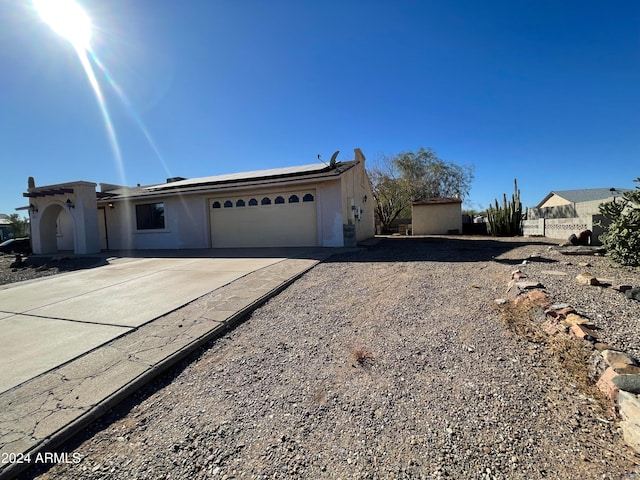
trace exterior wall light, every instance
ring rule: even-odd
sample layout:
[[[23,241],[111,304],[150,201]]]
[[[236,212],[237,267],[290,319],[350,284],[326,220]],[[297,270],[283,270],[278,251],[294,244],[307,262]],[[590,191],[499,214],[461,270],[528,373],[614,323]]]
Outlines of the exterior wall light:
[[[69,199],[67,199],[66,202],[66,206],[70,209],[71,209],[75,208],[75,206],[71,200]]]
[[[32,204],[29,205],[29,210],[33,213],[37,213],[38,211],[38,209],[36,205]]]
[[[109,201],[108,206],[110,209],[114,209],[115,208],[113,203],[111,201],[110,203]]]

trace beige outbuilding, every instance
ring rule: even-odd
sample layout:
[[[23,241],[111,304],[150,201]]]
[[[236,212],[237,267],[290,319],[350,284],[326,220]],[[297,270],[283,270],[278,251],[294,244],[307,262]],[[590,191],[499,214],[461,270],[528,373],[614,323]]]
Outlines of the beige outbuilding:
[[[459,198],[431,198],[418,201],[412,204],[412,235],[462,234],[462,212],[461,208],[462,202]]]

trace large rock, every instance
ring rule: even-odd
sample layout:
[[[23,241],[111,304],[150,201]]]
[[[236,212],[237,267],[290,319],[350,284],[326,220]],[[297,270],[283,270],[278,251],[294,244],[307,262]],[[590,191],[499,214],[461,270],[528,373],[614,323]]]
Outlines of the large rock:
[[[575,313],[569,313],[564,320],[565,323],[570,326],[577,325],[582,325],[586,327],[591,329],[595,329],[595,325],[588,319],[581,316]]]
[[[612,367],[617,373],[622,374],[627,374],[640,375],[640,367],[632,365],[620,365],[614,364]]]
[[[570,333],[577,338],[590,341],[594,341],[597,339],[601,338],[601,336],[598,332],[583,325],[575,324],[570,327]]]
[[[630,285],[623,284],[619,284],[617,285],[613,285],[611,288],[622,293],[623,293],[634,288]]]
[[[630,357],[624,353],[618,351],[610,350],[606,350],[600,353],[608,365],[612,367],[624,365],[635,365],[635,361]]]
[[[620,390],[636,394],[640,394],[640,375],[634,374],[622,374],[611,379],[615,386]]]
[[[515,285],[520,291],[535,289],[540,288],[544,288],[544,287],[540,282],[536,281],[519,280],[521,281],[516,281]]]
[[[640,287],[636,288],[634,288],[626,290],[625,293],[626,297],[630,299],[634,299],[635,300],[640,301]]]
[[[597,383],[597,387],[602,393],[608,397],[611,402],[615,405],[617,403],[619,394],[619,388],[612,381],[619,376],[611,367],[608,367],[600,378]]]
[[[589,285],[594,286],[599,285],[597,278],[590,274],[585,272],[580,274],[576,277],[576,280],[579,284],[584,285]]]
[[[637,366],[635,360],[626,354],[625,353],[611,350],[606,350],[600,353],[607,365],[614,369],[619,374],[640,374],[640,367]]]
[[[620,425],[622,429],[625,442],[637,452],[640,453],[640,397],[631,393],[623,391],[619,391],[619,409],[622,420]]]
[[[527,275],[520,270],[516,270],[512,272],[512,279],[518,280],[522,279],[527,278]]]

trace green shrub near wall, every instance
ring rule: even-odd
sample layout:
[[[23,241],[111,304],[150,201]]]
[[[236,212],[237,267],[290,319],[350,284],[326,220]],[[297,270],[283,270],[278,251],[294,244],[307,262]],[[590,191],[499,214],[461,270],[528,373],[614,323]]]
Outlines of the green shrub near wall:
[[[630,266],[640,266],[640,185],[633,191],[625,192],[620,200],[600,205],[599,209],[601,214],[611,222],[607,227],[603,222],[599,223],[606,230],[598,237],[612,259],[619,264]],[[640,177],[633,181],[640,183]]]

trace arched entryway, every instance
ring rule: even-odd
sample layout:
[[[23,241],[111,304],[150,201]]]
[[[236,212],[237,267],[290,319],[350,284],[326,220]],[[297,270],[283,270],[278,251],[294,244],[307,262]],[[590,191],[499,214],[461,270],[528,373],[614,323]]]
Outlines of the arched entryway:
[[[62,251],[75,252],[75,244],[74,235],[75,229],[73,217],[68,213],[67,208],[57,203],[52,203],[45,208],[41,215],[38,232],[41,249],[42,254],[56,253]]]
[[[95,188],[96,184],[88,182],[74,182],[70,183],[40,187],[30,187],[25,195],[31,200],[29,206],[33,251],[37,254],[51,254],[63,251],[79,254],[96,253],[100,251],[100,244],[98,228],[98,214]]]

